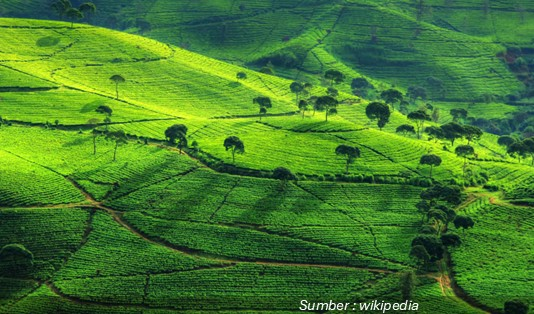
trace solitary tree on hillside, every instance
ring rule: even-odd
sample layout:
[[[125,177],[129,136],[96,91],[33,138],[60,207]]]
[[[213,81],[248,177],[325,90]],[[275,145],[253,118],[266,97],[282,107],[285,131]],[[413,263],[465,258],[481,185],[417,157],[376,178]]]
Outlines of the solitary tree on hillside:
[[[430,126],[425,128],[424,132],[428,134],[429,138],[429,140],[434,140],[437,142],[438,139],[440,139],[444,138],[443,135],[442,129],[440,127],[434,126]]]
[[[463,167],[464,175],[465,177],[465,171],[467,163],[467,157],[472,156],[475,154],[474,148],[472,146],[468,145],[461,145],[457,147],[456,146],[455,152],[458,157],[463,157],[464,159],[464,163]]]
[[[4,270],[5,273],[3,275],[7,276],[11,276],[22,277],[26,275],[32,269],[34,257],[32,252],[20,244],[6,244],[0,251],[0,270]]]
[[[166,129],[165,134],[165,138],[168,140],[170,144],[175,145],[177,140],[178,142],[178,148],[180,149],[180,153],[182,152],[182,148],[187,146],[187,135],[188,127],[183,124],[175,124]]]
[[[325,116],[325,121],[328,121],[328,116],[331,115],[338,113],[336,108],[338,104],[338,101],[334,98],[330,96],[319,96],[315,102],[314,106],[314,110],[321,111],[325,111],[326,115]]]
[[[332,86],[335,84],[333,83],[338,84],[344,81],[345,77],[343,73],[337,70],[331,69],[325,72],[324,78],[330,81],[330,85]]]
[[[117,151],[119,145],[127,144],[127,140],[128,140],[127,136],[123,130],[119,130],[115,131],[107,132],[105,136],[106,136],[106,140],[108,140],[114,142],[115,144],[114,148],[113,161],[116,161],[116,157]]]
[[[298,82],[294,82],[290,84],[290,91],[296,95],[296,103],[298,107],[299,101],[299,97],[301,93],[302,93],[304,89],[304,85]]]
[[[242,72],[237,72],[236,77],[237,81],[242,80],[243,80],[247,79],[247,75],[246,73],[241,71]]]
[[[517,142],[513,143],[508,147],[507,152],[510,156],[517,158],[518,158],[519,163],[521,163],[521,158],[525,158],[527,154],[528,150],[528,149],[523,142],[522,140],[521,142]]]
[[[119,84],[123,83],[126,81],[124,77],[120,75],[116,74],[112,76],[111,75],[110,79],[114,84],[115,82],[116,88],[116,98],[118,101],[119,97],[119,90],[118,88]]]
[[[377,120],[377,124],[380,130],[389,122],[389,118],[391,113],[390,110],[389,106],[383,103],[379,102],[371,102],[366,108],[366,113],[367,117],[371,120]]]
[[[345,173],[349,174],[349,165],[353,163],[354,163],[355,159],[360,157],[360,152],[359,148],[346,145],[342,144],[343,145],[339,145],[334,152],[338,155],[344,156],[346,158],[346,162]]]
[[[71,4],[70,0],[61,0],[54,2],[51,6],[51,8],[58,14],[60,18],[63,18],[65,15],[68,9],[72,8],[72,4]]]
[[[478,141],[482,137],[483,133],[481,129],[475,126],[469,125],[464,125],[463,128],[463,135],[468,141],[468,145],[473,141]]]
[[[387,104],[392,106],[393,110],[395,109],[395,106],[394,106],[396,102],[400,102],[403,100],[403,96],[401,92],[397,90],[393,89],[389,89],[384,91],[380,94],[380,96],[384,101]]]
[[[407,133],[416,134],[414,126],[406,124],[405,124],[398,126],[396,129],[396,133],[401,133],[404,135],[409,134]]]
[[[450,141],[452,146],[454,146],[454,143],[456,139],[460,139],[464,136],[465,132],[464,130],[464,126],[461,125],[455,122],[450,122],[446,124],[445,124],[440,127],[441,129],[441,133],[443,138],[448,140]]]
[[[274,169],[273,173],[272,178],[277,180],[281,180],[281,186],[282,190],[284,190],[286,186],[288,181],[296,179],[295,175],[288,169],[284,167],[279,167],[275,169]]]
[[[82,12],[78,9],[74,8],[70,8],[66,10],[65,15],[70,21],[71,19],[71,28],[73,28],[73,24],[75,20],[79,20],[83,18],[84,16]]]
[[[243,141],[236,136],[230,136],[225,139],[224,144],[223,144],[226,150],[226,151],[230,150],[232,154],[232,160],[234,164],[235,162],[235,153],[243,154],[245,151],[245,147]]]
[[[80,5],[79,9],[87,19],[96,12],[96,6],[94,3],[90,2],[85,2]]]
[[[92,131],[93,149],[93,155],[96,155],[97,151],[97,147],[96,142],[98,136],[102,133],[95,128]]]
[[[309,106],[308,102],[305,100],[300,100],[298,106],[302,116],[302,118],[304,118],[305,112],[308,110]]]
[[[426,154],[428,155],[423,155],[420,160],[420,164],[425,165],[429,165],[430,167],[430,177],[432,180],[432,171],[434,166],[440,166],[440,165],[442,161],[440,157],[436,155],[432,154]]]
[[[265,97],[261,96],[259,97],[255,97],[253,100],[253,104],[257,104],[260,108],[259,112],[260,114],[260,122],[261,120],[262,116],[266,115],[267,111],[267,109],[272,107],[272,103],[270,98],[269,97]]]
[[[422,132],[424,128],[424,124],[426,121],[430,121],[431,119],[430,115],[425,111],[423,110],[418,110],[408,114],[408,118],[416,124],[417,131],[417,135],[420,140],[422,133]]]

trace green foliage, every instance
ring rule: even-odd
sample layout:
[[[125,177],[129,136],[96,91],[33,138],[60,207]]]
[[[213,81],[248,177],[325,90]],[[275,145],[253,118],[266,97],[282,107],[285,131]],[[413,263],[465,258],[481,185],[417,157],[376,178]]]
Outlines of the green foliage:
[[[366,114],[369,119],[373,120],[377,120],[377,123],[380,130],[389,122],[389,119],[391,114],[389,106],[383,103],[377,102],[371,102],[366,108]]]
[[[18,244],[7,244],[0,249],[0,272],[6,277],[22,277],[26,276],[28,272],[30,272],[33,265],[34,256],[24,245]]]

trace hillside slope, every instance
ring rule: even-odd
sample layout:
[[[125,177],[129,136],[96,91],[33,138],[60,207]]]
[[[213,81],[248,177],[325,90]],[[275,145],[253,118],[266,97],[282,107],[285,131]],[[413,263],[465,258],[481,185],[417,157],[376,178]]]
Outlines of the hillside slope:
[[[423,6],[415,6],[412,1],[390,1],[386,4],[365,0],[337,1],[308,0],[300,1],[249,1],[241,3],[221,0],[196,2],[159,0],[143,1],[97,1],[98,14],[90,19],[93,23],[140,33],[147,36],[216,58],[260,68],[269,58],[274,61],[277,73],[284,76],[319,82],[318,76],[329,68],[342,69],[349,78],[365,75],[387,86],[394,85],[405,90],[410,86],[419,85],[429,89],[429,98],[451,101],[481,101],[489,95],[503,96],[516,93],[524,87],[496,56],[508,46],[532,47],[532,37],[529,32],[532,27],[534,5],[528,1],[515,1],[513,5],[500,1],[483,2],[474,0],[458,2],[425,1]],[[3,10],[6,16],[54,17],[44,0],[31,2],[10,0],[5,2]],[[437,88],[431,84],[430,77],[440,79],[444,85]],[[41,7],[33,10],[37,2]]]

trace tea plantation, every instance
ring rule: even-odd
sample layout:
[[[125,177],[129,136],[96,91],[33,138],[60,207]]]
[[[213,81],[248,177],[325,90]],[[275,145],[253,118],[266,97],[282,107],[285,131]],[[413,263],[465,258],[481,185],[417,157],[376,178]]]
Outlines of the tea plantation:
[[[100,11],[115,12],[127,20],[142,10],[152,26],[143,37],[131,34],[140,28],[125,24],[126,33],[83,24],[15,18],[0,18],[0,263],[0,313],[298,313],[301,299],[316,302],[402,302],[407,297],[399,282],[408,274],[414,278],[409,299],[419,303],[421,313],[502,313],[505,302],[518,298],[534,304],[532,292],[534,170],[530,154],[509,155],[496,134],[484,133],[473,139],[460,135],[453,144],[449,139],[396,131],[402,125],[416,126],[417,121],[398,110],[392,110],[386,125],[379,128],[366,111],[371,100],[354,94],[349,80],[336,85],[339,103],[333,112],[318,106],[304,110],[297,105],[300,96],[290,90],[293,77],[313,83],[306,91],[310,96],[322,96],[330,85],[321,75],[327,69],[338,69],[351,78],[363,75],[380,88],[398,86],[402,91],[436,73],[446,80],[447,97],[432,103],[444,112],[438,119],[424,119],[425,126],[435,127],[456,120],[449,109],[466,108],[476,117],[497,117],[525,109],[497,101],[485,107],[478,99],[486,94],[513,94],[522,86],[503,61],[494,56],[504,48],[498,41],[529,45],[501,29],[490,34],[458,12],[474,8],[473,1],[455,2],[449,8],[428,0],[433,9],[414,19],[417,9],[411,1],[394,1],[382,6],[373,1],[281,1],[268,2],[200,1],[202,10],[193,10],[192,3],[151,0],[124,11],[125,1],[95,1]],[[294,68],[277,67],[279,76],[258,71],[262,59],[288,47],[306,50],[301,64]],[[21,18],[46,13],[44,1],[6,1],[0,5],[2,14]],[[423,245],[428,260],[413,258],[414,239],[427,236],[440,240],[441,256],[433,260]],[[364,59],[371,32],[376,38],[378,62]],[[525,18],[517,33],[529,31],[531,3],[520,0]],[[451,189],[456,198],[430,195],[434,188]],[[420,162],[422,155],[438,155],[440,163],[432,166]],[[410,111],[424,110],[427,102],[416,99],[409,104]],[[514,18],[507,14],[492,19],[496,26]],[[498,0],[488,6],[490,12],[505,11]],[[474,225],[464,226],[453,217],[468,217]],[[259,106],[258,97],[269,98],[272,106]],[[443,247],[444,235],[459,241]],[[14,249],[22,257],[4,258]],[[27,265],[12,262],[18,258],[32,261]],[[460,153],[464,146],[472,147],[474,153]],[[351,157],[339,147],[359,152]],[[273,18],[286,21],[288,25],[273,24]],[[188,128],[175,136],[168,130]],[[379,30],[373,27],[377,20],[383,22]],[[403,62],[414,63],[408,72]],[[105,23],[96,15],[95,23]]]

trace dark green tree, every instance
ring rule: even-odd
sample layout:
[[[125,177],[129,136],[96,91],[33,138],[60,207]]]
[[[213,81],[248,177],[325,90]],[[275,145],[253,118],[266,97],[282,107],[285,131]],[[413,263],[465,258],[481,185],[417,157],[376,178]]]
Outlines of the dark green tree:
[[[416,236],[413,240],[411,244],[412,248],[417,245],[421,245],[425,248],[428,253],[430,257],[430,262],[434,262],[442,259],[445,251],[443,244],[437,236],[433,235],[424,234]]]
[[[466,118],[467,120],[468,112],[466,109],[460,108],[450,109],[450,114],[453,118],[453,120],[454,122],[465,121]]]
[[[298,82],[294,82],[290,84],[290,91],[296,95],[296,102],[297,106],[298,106],[300,98],[300,94],[304,91],[304,85]]]
[[[65,15],[71,22],[71,28],[73,28],[73,25],[74,21],[82,19],[84,16],[84,15],[79,9],[73,8],[71,7],[65,11]]]
[[[113,161],[116,161],[116,157],[119,144],[120,145],[127,144],[127,140],[128,140],[127,136],[123,130],[118,130],[116,131],[112,131],[105,134],[107,140],[114,142],[115,144],[114,148]]]
[[[422,224],[424,221],[424,219],[431,208],[431,205],[425,200],[421,200],[415,205],[419,212],[420,213],[422,214]]]
[[[267,109],[269,108],[272,108],[272,103],[270,98],[268,97],[258,96],[260,97],[255,97],[253,100],[253,104],[257,104],[260,108],[259,115],[260,113],[260,122],[263,115],[264,117],[267,113]]]
[[[507,148],[511,145],[517,141],[512,137],[507,135],[505,135],[498,138],[498,144]]]
[[[247,79],[247,74],[245,72],[239,71],[241,72],[237,72],[236,76],[236,80],[239,81],[239,80],[243,80]]]
[[[424,132],[428,134],[429,138],[429,140],[434,140],[437,142],[438,139],[443,139],[444,137],[442,129],[439,127],[434,126],[430,126],[426,128]]]
[[[235,162],[235,153],[242,154],[246,153],[245,152],[245,147],[243,141],[236,136],[230,136],[225,139],[224,144],[223,144],[226,150],[227,151],[231,150],[232,156],[232,160],[234,164]]]
[[[90,2],[85,2],[80,5],[79,9],[88,20],[90,19],[88,18],[96,13],[96,6],[94,3]]]
[[[409,134],[407,133],[416,134],[414,126],[406,124],[405,124],[398,126],[396,129],[396,133],[401,133],[404,135]]]
[[[427,91],[424,87],[418,86],[410,86],[407,91],[407,96],[412,102],[413,103],[419,98],[423,100],[423,101],[427,99]]]
[[[309,106],[308,101],[304,100],[300,100],[298,106],[302,116],[302,118],[304,118],[305,112],[308,110]]]
[[[59,16],[62,19],[65,15],[68,9],[72,8],[72,4],[71,4],[70,0],[61,0],[54,2],[51,6],[51,7]]]
[[[464,175],[465,177],[465,172],[467,164],[467,159],[469,156],[473,156],[475,155],[475,151],[473,147],[469,145],[458,145],[460,146],[456,147],[455,152],[458,157],[464,158],[464,162],[463,167]]]
[[[481,129],[475,126],[469,125],[464,125],[463,128],[463,137],[464,137],[468,140],[468,144],[469,146],[472,141],[478,141],[482,137],[483,133]]]
[[[446,233],[448,234],[444,234],[441,236],[441,240],[444,246],[449,247],[449,246],[456,247],[460,246],[462,242],[460,237],[456,234],[450,233]]]
[[[420,140],[422,133],[424,129],[424,125],[426,121],[430,121],[431,119],[430,115],[425,111],[423,110],[418,110],[408,114],[408,118],[416,124],[417,134],[417,135]]]
[[[510,156],[517,158],[518,158],[519,163],[521,163],[521,158],[525,158],[528,152],[528,149],[522,140],[521,142],[517,142],[513,143],[508,147],[507,152]]]
[[[118,101],[119,97],[119,84],[121,84],[125,82],[126,81],[124,77],[120,75],[116,74],[112,76],[111,75],[110,79],[114,84],[115,82],[116,90],[116,98]]]
[[[530,155],[532,159],[532,164],[534,167],[534,137],[530,137],[532,138],[528,138],[522,141],[523,145],[525,148],[527,154],[531,154]]]
[[[451,122],[441,126],[441,130],[443,138],[450,141],[452,146],[454,146],[454,143],[456,139],[461,139],[464,135],[464,127],[461,125],[455,122]]]
[[[411,248],[409,255],[417,264],[419,268],[424,267],[426,268],[426,266],[430,261],[431,257],[424,246],[422,245],[413,245]]]
[[[345,77],[343,73],[337,70],[331,69],[325,72],[324,78],[330,81],[330,85],[332,86],[335,84],[333,83],[338,84],[344,81]]]
[[[319,96],[315,102],[314,106],[314,110],[321,111],[325,111],[326,115],[325,116],[325,121],[328,121],[328,116],[331,115],[338,113],[336,108],[338,104],[338,101],[334,98],[330,96]]]
[[[462,189],[456,185],[445,185],[437,184],[421,192],[420,195],[421,198],[430,202],[431,204],[437,201],[444,201],[450,204],[454,205],[458,205],[462,202],[462,198],[461,193]]]
[[[420,159],[420,164],[425,165],[429,165],[430,167],[430,178],[432,178],[432,171],[434,166],[440,166],[442,161],[442,160],[439,156],[432,154],[426,154],[428,155],[423,155]]]
[[[383,103],[379,102],[371,102],[366,108],[366,113],[367,117],[371,120],[377,120],[377,124],[380,130],[389,122],[389,118],[391,114],[389,106]]]
[[[188,129],[184,124],[174,124],[166,129],[164,133],[166,139],[171,145],[175,145],[177,140],[180,142],[185,142],[186,146],[187,144],[187,139],[186,137]]]
[[[345,157],[346,161],[345,173],[347,173],[348,175],[349,169],[349,165],[353,163],[354,163],[355,159],[360,157],[360,152],[359,148],[342,144],[337,147],[335,151],[336,155],[340,155]]]
[[[403,99],[403,96],[401,92],[395,89],[390,89],[383,91],[380,95],[380,96],[385,103],[392,106],[393,110],[395,109],[394,105],[398,102],[400,103]]]
[[[456,229],[462,228],[464,234],[466,229],[473,228],[475,223],[471,217],[459,215],[454,219],[454,222],[453,222]]]
[[[280,180],[281,182],[281,190],[285,190],[288,181],[296,179],[295,175],[288,169],[284,167],[277,167],[273,172],[272,177],[273,179]]]

